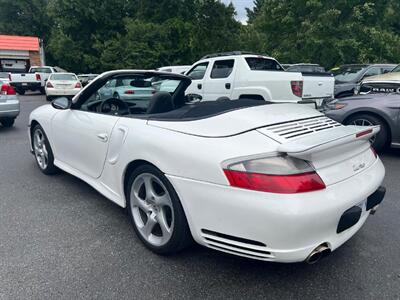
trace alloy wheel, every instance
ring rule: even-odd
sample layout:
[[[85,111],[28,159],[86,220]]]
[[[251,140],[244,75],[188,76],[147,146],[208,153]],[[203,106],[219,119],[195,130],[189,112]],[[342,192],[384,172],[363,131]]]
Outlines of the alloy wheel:
[[[171,197],[167,189],[160,179],[154,175],[149,173],[144,173],[137,176],[133,183],[131,191],[131,209],[134,222],[139,232],[147,242],[154,246],[160,247],[168,243],[171,238],[174,228],[174,212]]]
[[[41,129],[37,129],[34,133],[33,140],[35,157],[41,169],[46,169],[48,164],[48,151],[46,147],[45,138],[43,131]]]

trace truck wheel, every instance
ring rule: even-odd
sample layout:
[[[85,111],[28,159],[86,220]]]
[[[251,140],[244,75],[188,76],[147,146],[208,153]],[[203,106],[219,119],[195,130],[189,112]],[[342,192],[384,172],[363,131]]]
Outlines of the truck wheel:
[[[390,137],[389,130],[384,122],[378,117],[372,115],[366,114],[360,114],[352,116],[345,121],[346,125],[369,126],[380,125],[380,132],[373,138],[370,141],[372,145],[377,152],[382,151],[389,141]]]
[[[14,123],[15,119],[9,118],[5,119],[1,119],[0,122],[4,127],[12,127]]]
[[[41,95],[44,95],[45,94],[45,90],[42,86],[42,88],[39,89],[41,90],[39,90]]]
[[[25,90],[21,89],[16,89],[17,93],[20,95],[24,95],[25,94]]]
[[[49,101],[49,102],[53,100],[53,97],[51,96],[46,96],[46,100]]]

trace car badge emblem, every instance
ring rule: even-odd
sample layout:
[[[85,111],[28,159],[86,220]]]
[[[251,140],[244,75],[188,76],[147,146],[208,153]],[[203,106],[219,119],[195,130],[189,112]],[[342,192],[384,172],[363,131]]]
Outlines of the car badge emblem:
[[[353,166],[353,170],[354,172],[359,171],[359,170],[364,168],[365,167],[365,163],[361,163],[357,164],[354,164]]]

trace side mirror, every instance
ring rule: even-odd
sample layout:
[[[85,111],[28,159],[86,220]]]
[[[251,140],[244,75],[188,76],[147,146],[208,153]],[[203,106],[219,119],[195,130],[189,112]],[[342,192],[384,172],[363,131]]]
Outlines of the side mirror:
[[[62,110],[66,110],[70,108],[72,104],[72,100],[66,97],[60,97],[55,99],[54,99],[51,104],[56,109]]]

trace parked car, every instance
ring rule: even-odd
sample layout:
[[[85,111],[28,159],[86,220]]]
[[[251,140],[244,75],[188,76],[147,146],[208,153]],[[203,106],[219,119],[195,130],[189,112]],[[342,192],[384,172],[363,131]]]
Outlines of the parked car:
[[[0,78],[0,121],[1,125],[5,127],[9,127],[13,126],[15,120],[20,112],[20,104],[18,98],[17,98],[15,89],[10,85],[9,85],[7,81],[3,81]]]
[[[0,72],[0,82],[1,80],[3,84],[5,83],[9,83],[10,73],[6,72]]]
[[[189,65],[183,65],[179,66],[167,66],[156,69],[156,71],[169,72],[177,74],[184,74],[189,70],[191,66]]]
[[[304,100],[313,99],[321,99],[327,97],[332,97],[333,91],[333,85],[331,93],[328,89],[314,89],[314,84],[302,83],[314,81],[323,83],[333,81],[333,79],[326,77],[320,77],[316,78],[303,76],[298,72],[285,72],[282,66],[274,58],[250,53],[237,51],[238,52],[219,53],[205,56],[200,61],[196,62],[186,74],[192,79],[192,84],[187,90],[187,94],[196,95],[204,100],[209,101],[215,100],[222,97],[226,97],[232,99],[243,99],[241,98],[280,102],[292,102],[296,103],[303,100],[303,87],[311,88],[310,89]]]
[[[77,76],[80,81],[81,82],[83,87],[84,87],[88,84],[98,76],[98,74],[78,74]]]
[[[353,94],[383,93],[396,93],[394,92],[400,93],[400,65],[399,65],[390,72],[381,75],[373,76],[368,77],[364,79],[357,85]]]
[[[56,97],[65,96],[69,96],[71,97],[75,95],[82,89],[82,85],[76,75],[72,73],[52,73],[49,77],[46,83],[45,91],[46,95],[46,99],[49,101]]]
[[[359,82],[369,76],[379,75],[385,73],[392,71],[396,66],[395,64],[350,64],[341,66],[339,68],[335,68],[331,70],[335,77],[335,90],[334,92],[335,98],[340,98],[350,96],[354,94],[354,90]]]
[[[373,145],[376,150],[380,151],[386,146],[400,147],[400,94],[394,94],[387,95],[383,94],[368,94],[349,97],[336,100],[326,105],[325,110],[325,114],[329,117],[339,122],[347,125],[370,126],[380,126],[380,131],[373,140]]]
[[[192,81],[184,75],[145,71],[125,70],[103,73],[72,99],[58,98],[49,105],[41,106],[32,112],[29,119],[31,148],[38,166],[44,174],[52,174],[60,168],[84,180],[108,198],[128,210],[136,234],[148,248],[159,254],[173,253],[183,249],[194,240],[207,247],[233,254],[260,260],[286,262],[306,261],[312,263],[340,246],[358,231],[383,198],[385,190],[381,185],[384,175],[384,166],[370,147],[369,139],[378,131],[378,127],[344,126],[326,117],[318,111],[305,105],[290,103],[273,104],[262,101],[247,99],[189,102],[185,94]],[[159,91],[149,98],[144,94],[142,99],[97,99],[98,92],[107,82],[122,78],[128,82],[139,81],[156,83],[161,87],[160,81],[176,82],[175,91]],[[139,102],[146,102],[146,108],[136,108]]]
[[[10,76],[10,84],[14,87],[18,94],[24,95],[26,91],[30,90],[31,91],[40,91],[41,94],[45,94],[45,83],[51,74],[57,72],[55,68],[47,66],[34,66],[30,68],[28,73],[24,73],[16,74],[12,73]]]
[[[294,64],[287,68],[286,67],[286,71],[291,72],[298,72],[302,73],[303,79],[303,100],[313,101],[317,104],[317,108],[321,106],[323,102],[328,102],[332,100],[334,96],[334,89],[335,81],[332,73],[328,73],[324,68],[317,64],[312,64],[302,63],[300,64]]]

